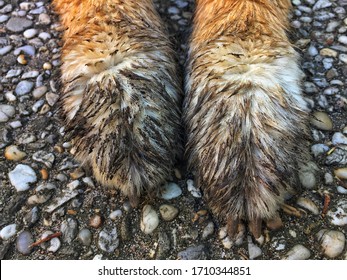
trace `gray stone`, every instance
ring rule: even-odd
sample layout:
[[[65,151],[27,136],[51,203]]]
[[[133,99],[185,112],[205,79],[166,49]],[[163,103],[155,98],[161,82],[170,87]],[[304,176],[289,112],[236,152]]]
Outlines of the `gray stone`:
[[[18,236],[16,242],[16,247],[18,251],[19,252],[24,255],[28,255],[31,253],[32,249],[30,246],[33,242],[33,238],[31,233],[28,231],[22,231]]]
[[[185,250],[178,253],[178,259],[185,260],[202,260],[206,259],[205,249],[204,245],[198,245],[200,246],[189,247]]]
[[[17,17],[11,17],[8,22],[7,21],[6,27],[9,31],[16,32],[21,32],[30,27],[34,24],[33,23],[31,20],[25,18]]]
[[[5,55],[11,51],[12,50],[12,46],[5,46],[1,48],[0,49],[0,54],[1,56]]]
[[[21,96],[30,93],[34,86],[34,83],[30,81],[22,81],[18,83],[16,87],[15,92],[17,96]]]
[[[63,222],[60,229],[62,233],[62,237],[63,241],[68,243],[69,244],[76,238],[78,231],[78,225],[76,220],[72,218],[68,218],[67,220],[63,221]]]
[[[11,105],[0,104],[0,123],[3,122],[7,122],[10,118],[14,116],[15,112],[15,108]]]

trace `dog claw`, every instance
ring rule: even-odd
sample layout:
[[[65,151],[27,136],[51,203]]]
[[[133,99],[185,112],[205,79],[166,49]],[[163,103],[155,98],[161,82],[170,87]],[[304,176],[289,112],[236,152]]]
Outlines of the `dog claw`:
[[[227,221],[227,232],[229,237],[231,238],[235,238],[238,230],[238,228],[240,221],[238,218],[233,218],[229,217]]]
[[[277,230],[283,227],[283,223],[279,215],[276,215],[275,217],[266,221],[266,225],[268,229],[273,230]]]
[[[294,216],[300,218],[302,217],[302,213],[296,208],[287,204],[283,204],[281,207],[282,209],[286,214]]]
[[[262,219],[258,218],[251,220],[248,224],[249,230],[250,232],[254,237],[256,239],[260,238],[261,234],[262,224]]]

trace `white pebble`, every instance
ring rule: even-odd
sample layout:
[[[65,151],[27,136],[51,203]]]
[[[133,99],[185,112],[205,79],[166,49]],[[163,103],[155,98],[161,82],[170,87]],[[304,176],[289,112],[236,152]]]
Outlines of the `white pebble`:
[[[20,164],[15,167],[15,169],[9,172],[9,177],[11,184],[15,187],[18,192],[27,190],[30,188],[29,184],[37,181],[37,177],[35,172],[30,166],[22,164]]]
[[[332,138],[332,143],[335,145],[344,144],[342,145],[347,145],[347,137],[341,133],[340,132],[336,132],[336,134],[335,132]]]
[[[206,239],[214,233],[214,226],[213,222],[209,222],[204,229],[202,235],[202,239],[204,240]]]
[[[122,216],[122,212],[119,208],[118,210],[116,210],[110,213],[109,218],[114,221],[115,220],[118,218],[120,218]]]
[[[30,39],[34,37],[38,34],[38,30],[36,29],[27,29],[23,34],[25,38]]]
[[[345,35],[341,35],[340,37],[339,35],[338,41],[343,44],[347,44],[347,36]]]
[[[113,253],[116,248],[117,248],[119,244],[118,233],[117,235],[117,230],[118,229],[114,228],[110,230],[105,229],[99,233],[99,236],[98,245],[101,250],[106,252],[109,253]]]
[[[316,236],[321,245],[323,252],[327,257],[334,258],[338,256],[343,252],[345,244],[345,237],[343,233],[339,231],[330,230],[324,229],[323,229],[318,232]]]
[[[7,122],[15,113],[15,109],[14,107],[10,105],[0,104],[0,123],[3,122]]]
[[[342,199],[338,201],[334,210],[329,210],[327,214],[328,218],[329,216],[331,220],[330,221],[333,225],[342,226],[347,225],[347,201],[346,199]]]
[[[227,237],[225,237],[222,241],[222,245],[223,243],[224,248],[228,249],[232,249],[231,248],[234,244],[234,243],[229,237],[228,235]]]
[[[347,189],[341,186],[337,186],[337,192],[341,194],[347,194]]]
[[[258,257],[262,254],[262,250],[256,245],[252,242],[252,239],[249,235],[248,237],[248,247],[249,259],[253,260],[254,259]]]
[[[347,54],[341,54],[340,53],[339,58],[343,63],[347,64]]]
[[[168,200],[175,198],[181,195],[182,193],[182,191],[180,187],[176,184],[171,182],[172,183],[167,183],[163,188],[162,195],[161,195],[163,199]]]
[[[4,227],[0,232],[0,236],[3,240],[7,240],[9,239],[16,234],[17,230],[17,225],[15,224],[11,224],[9,225]]]
[[[61,244],[61,242],[59,238],[56,237],[50,240],[50,245],[47,250],[47,251],[55,253],[53,252],[55,252],[60,248]]]
[[[16,101],[17,98],[16,97],[11,90],[10,92],[6,92],[5,95],[5,97],[7,101],[12,102]]]
[[[149,234],[153,232],[157,227],[159,224],[159,218],[155,210],[149,205],[145,205],[143,208],[142,213],[141,226],[140,224],[141,229],[144,233]]]
[[[202,195],[199,189],[194,186],[194,181],[190,179],[188,180],[187,181],[187,185],[188,191],[194,196],[192,197],[201,198],[202,196]]]
[[[10,128],[16,129],[22,127],[22,123],[19,121],[12,121],[14,122],[11,122],[8,124],[12,127]]]
[[[292,260],[304,260],[309,259],[309,258],[311,254],[310,250],[307,249],[307,248],[300,244],[297,245],[295,245],[290,251],[289,250],[283,259]]]

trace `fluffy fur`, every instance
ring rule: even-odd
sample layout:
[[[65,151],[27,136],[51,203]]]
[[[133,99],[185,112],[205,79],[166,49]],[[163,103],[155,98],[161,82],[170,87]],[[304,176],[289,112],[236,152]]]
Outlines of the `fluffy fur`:
[[[229,226],[229,233],[234,232],[240,220],[246,220],[259,237],[260,221],[274,218],[278,209],[283,202],[285,194],[292,191],[297,185],[297,163],[306,158],[307,124],[308,109],[301,93],[300,85],[302,74],[297,64],[298,58],[286,35],[288,25],[287,14],[290,8],[290,0],[197,0],[196,9],[188,59],[186,81],[186,97],[184,103],[184,117],[188,141],[186,151],[190,169],[194,171],[199,185],[212,212]]]
[[[129,197],[132,204],[136,206],[139,196],[144,192],[157,192],[160,186],[170,175],[176,158],[182,151],[180,136],[181,108],[181,84],[178,75],[176,59],[162,23],[151,0],[54,0],[53,4],[60,17],[65,30],[63,38],[64,42],[62,53],[62,110],[65,117],[66,130],[76,149],[75,157],[85,165],[91,168],[95,177],[102,185],[119,188]]]

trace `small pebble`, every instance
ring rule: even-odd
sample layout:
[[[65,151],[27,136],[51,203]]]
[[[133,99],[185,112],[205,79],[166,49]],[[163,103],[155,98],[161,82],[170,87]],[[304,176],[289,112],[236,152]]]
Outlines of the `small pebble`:
[[[90,230],[86,228],[85,228],[81,230],[80,231],[78,234],[78,238],[84,246],[90,246],[90,245],[92,241],[92,234]]]
[[[94,183],[92,179],[89,177],[85,177],[83,178],[82,179],[82,180],[86,185],[90,187],[94,187]]]
[[[30,39],[34,37],[38,34],[38,30],[36,29],[28,29],[26,30],[25,30],[23,34],[25,38]]]
[[[62,237],[63,241],[69,244],[76,238],[78,231],[78,225],[76,220],[72,218],[68,218],[68,219],[62,222],[60,230],[62,233]]]
[[[35,70],[33,71],[31,71],[27,72],[22,75],[22,79],[28,79],[35,78],[39,76],[39,72]]]
[[[262,250],[257,245],[253,243],[252,239],[249,235],[248,238],[248,247],[249,259],[251,260],[255,259],[260,256],[261,256],[262,252]]]
[[[330,258],[334,258],[338,256],[343,252],[345,244],[345,237],[343,233],[339,231],[323,229],[318,232],[316,236],[321,245],[324,255],[325,255]]]
[[[68,184],[67,183],[67,188],[72,191],[73,190],[77,189],[81,184],[79,180],[75,180],[73,181]]]
[[[142,214],[141,224],[140,226],[142,231],[147,234],[151,234],[157,227],[159,224],[159,218],[156,212],[151,205],[146,205],[143,207]]]
[[[164,204],[160,206],[159,210],[162,218],[166,221],[170,221],[174,220],[177,216],[179,212],[179,210],[175,207],[171,205],[165,204]]]
[[[194,185],[194,181],[190,179],[187,180],[187,185],[188,191],[194,196],[192,197],[201,198],[202,196],[200,190],[195,187]]]
[[[25,18],[19,17],[11,17],[7,23],[6,26],[7,29],[13,32],[21,32],[33,25],[33,22],[30,20]]]
[[[49,25],[51,22],[50,16],[49,15],[45,13],[42,13],[39,15],[38,22],[39,20],[39,24],[45,25]]]
[[[28,255],[31,253],[32,249],[30,246],[33,242],[33,238],[31,233],[28,231],[22,231],[18,236],[16,242],[16,247],[18,251],[19,252],[24,255]]]
[[[6,75],[6,78],[10,78],[17,77],[22,73],[22,70],[20,69],[12,69],[8,71]]]
[[[71,191],[65,192],[64,191],[63,196],[56,197],[53,201],[53,203],[49,205],[44,208],[44,211],[48,213],[51,213],[62,205],[74,198],[79,194],[79,192],[75,190]]]
[[[97,214],[96,214],[92,216],[89,221],[89,226],[97,229],[98,228],[102,225],[103,220],[101,216]]]
[[[287,252],[283,259],[290,260],[306,260],[310,258],[311,254],[310,250],[309,250],[304,246],[300,244],[296,245],[291,249],[291,250]]]
[[[307,189],[311,189],[315,187],[316,185],[316,172],[320,170],[314,162],[307,162],[305,165],[301,166],[301,167],[299,171],[299,178],[302,185]]]
[[[333,57],[337,57],[338,53],[337,51],[327,48],[324,48],[320,50],[320,55],[322,56]]]
[[[35,99],[38,99],[42,97],[47,91],[48,90],[46,86],[41,86],[33,90],[33,93],[32,93]]]
[[[43,180],[47,180],[49,176],[49,174],[47,170],[48,169],[43,169],[45,168],[42,169],[39,171],[41,176],[42,181]]]
[[[317,128],[321,130],[325,130],[328,131],[332,130],[333,126],[332,120],[331,119],[328,114],[327,114],[324,112],[317,111],[313,113],[313,117],[311,119],[311,124],[315,126]]]
[[[16,161],[20,161],[26,157],[26,153],[21,151],[20,151],[18,147],[14,145],[12,145],[7,147],[6,146],[5,153],[5,158],[9,160]]]
[[[52,168],[55,158],[54,154],[52,153],[48,153],[44,151],[37,151],[39,152],[35,152],[32,157],[34,161],[40,162],[47,166],[48,168]]]
[[[17,97],[12,93],[14,92],[6,92],[5,95],[6,100],[10,102],[13,102],[17,100]]]
[[[116,210],[110,213],[109,218],[114,221],[121,217],[122,217],[123,213],[122,214],[122,210],[118,209],[119,210]]]
[[[9,177],[11,184],[15,187],[18,192],[28,190],[30,187],[29,183],[34,183],[37,181],[37,177],[35,172],[31,167],[27,165],[20,164],[15,167],[15,169],[9,172]]]
[[[320,155],[324,154],[329,151],[329,146],[328,146],[324,144],[314,144],[313,146],[312,144],[311,151],[314,156],[314,157],[318,157]]]
[[[33,46],[29,45],[25,45],[25,46],[20,47],[14,50],[14,55],[16,55],[16,56],[21,54],[25,54],[29,56],[34,56],[36,54],[36,50]]]
[[[50,92],[46,94],[46,98],[47,102],[50,106],[52,106],[58,101],[59,97],[59,96],[60,95],[56,94]]]
[[[339,168],[334,170],[334,175],[340,179],[347,179],[347,167],[343,167],[345,168]]]
[[[41,184],[37,187],[36,187],[35,191],[38,192],[45,190],[53,190],[57,188],[56,184],[52,183],[48,182],[50,183],[43,183]]]
[[[31,196],[30,196],[27,201],[28,205],[35,205],[42,204],[48,201],[51,197],[51,195],[49,194],[35,194]]]
[[[0,56],[3,56],[10,52],[12,50],[12,46],[6,46],[1,48],[0,49]]]
[[[332,143],[335,145],[344,144],[342,145],[347,145],[347,137],[343,134],[339,132],[338,132],[334,133],[334,134],[332,138]]]
[[[36,206],[31,209],[30,210],[25,216],[23,220],[24,220],[25,225],[29,226],[27,227],[32,227],[39,219],[39,208]]]
[[[116,227],[111,229],[106,229],[102,230],[99,234],[98,245],[101,250],[106,252],[109,253],[113,253],[118,246],[119,245],[119,241]]]
[[[227,237],[225,237],[222,241],[222,245],[225,247],[223,248],[230,249],[231,249],[234,244],[234,243],[230,238],[228,235]]]
[[[17,58],[17,62],[21,64],[22,65],[26,65],[28,62],[26,59],[24,54],[20,54]]]
[[[48,62],[45,62],[43,65],[43,69],[46,70],[51,70],[52,68],[52,64]]]
[[[335,187],[337,188],[337,192],[341,194],[347,194],[347,188],[340,186]]]
[[[21,96],[30,93],[33,87],[34,87],[34,83],[29,81],[24,80],[24,81],[19,82],[15,89],[15,92],[17,96]]]
[[[308,210],[314,214],[317,215],[320,213],[318,208],[316,204],[311,200],[307,198],[301,197],[299,197],[296,203],[303,208]]]
[[[55,237],[53,238],[48,242],[50,242],[50,246],[47,249],[47,251],[54,253],[58,251],[61,246],[61,242],[59,238]]]
[[[347,225],[347,201],[346,199],[342,199],[338,201],[337,200],[336,207],[335,206],[334,209],[328,211],[327,214],[327,215],[330,219],[331,224],[338,226],[343,226]]]
[[[0,233],[0,237],[4,240],[8,240],[9,239],[17,233],[17,225],[15,224],[11,224],[9,225],[8,225],[1,229]]]
[[[178,253],[177,255],[178,259],[183,260],[201,260],[206,259],[205,250],[205,249],[204,245],[200,245],[198,246],[190,247],[185,250]]]
[[[175,198],[181,195],[182,194],[182,190],[181,189],[177,184],[173,183],[169,183],[165,185],[164,185],[162,193],[162,195],[161,195],[163,199],[168,200]]]
[[[204,229],[202,235],[202,239],[205,240],[211,236],[214,232],[214,224],[213,222],[209,222]]]
[[[5,122],[7,122],[10,118],[14,116],[15,112],[15,108],[11,105],[0,104],[0,123]]]

